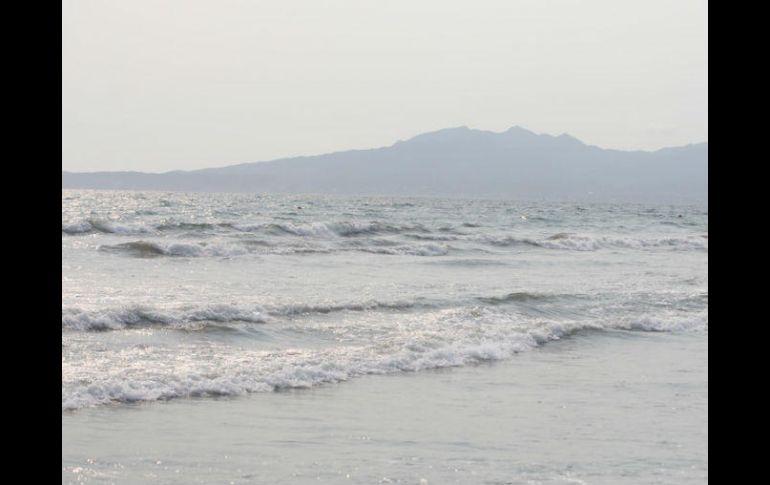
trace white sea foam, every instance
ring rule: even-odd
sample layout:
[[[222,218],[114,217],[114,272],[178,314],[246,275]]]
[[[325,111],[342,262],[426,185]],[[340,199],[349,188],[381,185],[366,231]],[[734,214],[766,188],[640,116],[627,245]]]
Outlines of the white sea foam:
[[[235,322],[266,323],[272,318],[291,317],[305,315],[347,312],[388,311],[401,311],[410,309],[439,307],[448,303],[439,301],[387,301],[368,300],[359,302],[341,302],[334,304],[304,304],[298,303],[283,305],[254,305],[250,306],[227,304],[192,305],[169,307],[158,307],[147,305],[129,305],[116,308],[99,309],[87,308],[62,308],[62,329],[89,331],[118,330],[132,327],[156,325],[165,326],[183,326],[195,322]]]
[[[285,222],[281,223],[257,224],[233,224],[234,229],[244,232],[261,232],[279,235],[290,235],[303,237],[328,238],[366,236],[381,234],[398,234],[406,232],[430,232],[426,227],[420,224],[395,224],[376,221],[363,221],[349,220],[351,221],[327,222],[297,223]]]
[[[678,332],[696,330],[708,330],[708,312],[705,310],[700,312],[686,315],[648,315],[650,314],[624,318],[620,323],[621,328],[628,328],[634,330],[664,332]]]
[[[100,354],[85,363],[63,356],[63,381],[62,408],[66,410],[107,403],[163,400],[180,397],[235,395],[292,388],[307,388],[326,383],[334,383],[369,374],[384,374],[461,366],[506,359],[516,354],[584,330],[623,329],[650,331],[691,331],[707,325],[706,312],[694,318],[646,315],[615,320],[535,320],[485,307],[465,307],[408,315],[398,320],[357,320],[364,323],[352,331],[360,338],[348,344],[340,344],[327,348],[285,348],[273,350],[226,349],[214,344],[168,349],[163,346],[137,346]],[[189,313],[187,318],[232,318],[232,308]],[[234,316],[263,322],[261,314],[245,312]],[[374,340],[367,337],[374,330],[382,335]],[[323,327],[334,332],[334,324],[319,323]],[[167,318],[156,313],[143,311],[157,319]],[[130,322],[136,317],[124,317]]]
[[[483,235],[475,238],[480,241],[495,246],[505,247],[516,246],[528,246],[549,249],[583,251],[596,251],[601,249],[614,248],[641,249],[666,248],[684,250],[708,250],[708,239],[700,236],[674,237],[640,238],[613,236],[595,236],[559,233],[546,238],[518,237],[507,235]]]
[[[149,364],[153,368],[130,368],[112,373],[103,368],[92,368],[95,379],[87,384],[64,385],[61,407],[65,410],[105,403],[162,400],[179,397],[233,395],[293,388],[307,388],[326,383],[341,382],[361,375],[416,371],[463,365],[504,358],[537,345],[532,337],[523,334],[506,342],[487,341],[465,344],[452,344],[423,351],[410,349],[388,353],[374,347],[339,347],[329,350],[288,349],[281,352],[249,351],[226,353],[218,357],[208,353],[193,355],[189,353],[175,353],[173,365],[156,362],[159,357],[144,349],[128,351],[118,359],[141,359],[145,366]],[[65,381],[70,370],[65,362],[62,369]]]
[[[361,251],[378,254],[397,255],[431,256],[442,256],[449,253],[449,247],[441,244],[419,244],[417,245],[405,245],[394,247],[376,247],[360,248]]]
[[[140,325],[183,325],[195,322],[242,322],[263,323],[267,321],[268,316],[258,309],[243,308],[233,305],[218,304],[194,307],[164,308],[157,308],[145,305],[134,305],[111,309],[100,309],[90,310],[74,308],[62,309],[62,328],[73,330],[117,330]]]
[[[317,254],[352,251],[356,251],[386,255],[442,256],[448,254],[450,248],[446,245],[429,243],[423,244],[409,244],[385,243],[375,240],[351,246],[335,246],[306,244],[286,245],[272,244],[265,241],[246,240],[231,242],[204,242],[198,243],[138,240],[123,243],[99,245],[99,250],[107,252],[142,258],[163,257],[231,257],[252,254]]]
[[[62,223],[62,232],[72,235],[85,234],[95,232],[114,234],[141,234],[150,232],[154,229],[147,225],[142,223],[128,223],[96,218],[93,217],[86,220],[82,220],[74,222]]]

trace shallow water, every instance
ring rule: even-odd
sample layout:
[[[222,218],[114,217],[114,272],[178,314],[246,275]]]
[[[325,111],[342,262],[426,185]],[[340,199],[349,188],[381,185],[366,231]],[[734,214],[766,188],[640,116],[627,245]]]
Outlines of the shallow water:
[[[88,409],[63,417],[63,483],[362,483],[445,484],[699,484],[708,482],[708,393],[707,338],[702,335],[619,332],[580,333],[505,361],[450,369],[360,378],[350,383],[237,398],[178,400],[174,402]]]

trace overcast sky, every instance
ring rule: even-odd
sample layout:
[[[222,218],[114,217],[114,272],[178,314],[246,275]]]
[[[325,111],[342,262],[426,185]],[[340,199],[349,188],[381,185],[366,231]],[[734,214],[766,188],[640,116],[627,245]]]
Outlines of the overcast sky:
[[[653,149],[708,140],[708,13],[706,0],[619,1],[615,0],[272,0],[134,0],[128,1],[64,0],[62,24],[62,169],[76,171],[109,170],[162,171],[208,167],[349,149],[383,146],[428,131],[461,125],[498,132],[516,124],[539,133],[568,133],[590,144],[619,149]]]

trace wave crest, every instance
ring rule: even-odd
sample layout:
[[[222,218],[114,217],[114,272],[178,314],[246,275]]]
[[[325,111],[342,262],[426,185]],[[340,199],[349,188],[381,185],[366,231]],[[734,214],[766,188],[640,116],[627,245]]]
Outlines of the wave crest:
[[[139,305],[125,307],[114,309],[91,310],[73,309],[62,309],[62,328],[71,330],[94,331],[116,330],[139,326],[156,325],[183,325],[200,322],[236,322],[265,323],[269,320],[265,314],[257,310],[240,308],[235,305],[210,305],[196,308],[162,309]]]
[[[388,334],[390,338],[318,349],[296,348],[277,350],[220,349],[217,345],[201,347],[194,352],[168,354],[165,349],[140,346],[126,349],[114,355],[97,356],[85,374],[68,360],[63,362],[62,410],[69,410],[109,403],[163,400],[187,397],[230,396],[287,389],[309,388],[328,383],[335,383],[366,375],[417,371],[461,366],[506,359],[514,355],[586,330],[621,329],[649,331],[687,331],[707,324],[706,313],[690,317],[649,316],[612,322],[586,321],[533,321],[486,309],[465,308],[444,310],[399,320],[394,328],[404,331]],[[119,366],[120,362],[151,362],[143,366]]]
[[[94,218],[90,218],[86,220],[70,223],[62,223],[62,232],[69,235],[81,235],[95,233],[118,234],[135,234],[152,232],[151,228],[142,224],[132,225],[104,219]]]
[[[708,244],[707,239],[699,236],[685,237],[635,238],[630,237],[596,236],[579,235],[566,233],[558,233],[551,236],[541,239],[488,235],[481,236],[478,240],[484,243],[501,247],[529,246],[547,249],[583,251],[596,251],[602,249],[622,248],[627,249],[643,249],[666,248],[681,250],[708,250]]]

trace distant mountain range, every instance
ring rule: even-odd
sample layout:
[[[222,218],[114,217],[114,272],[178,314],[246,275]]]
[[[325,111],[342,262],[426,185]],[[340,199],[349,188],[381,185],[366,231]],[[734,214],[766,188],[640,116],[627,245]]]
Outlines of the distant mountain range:
[[[459,127],[422,134],[386,147],[289,158],[192,171],[176,171],[159,174],[135,172],[100,172],[82,173],[62,172],[62,188],[119,189],[183,191],[340,194],[506,198],[527,200],[623,201],[676,203],[704,203],[708,196],[708,143],[702,143],[661,149],[653,152],[610,150],[588,145],[566,134],[560,136],[540,135],[517,126],[499,133]]]

